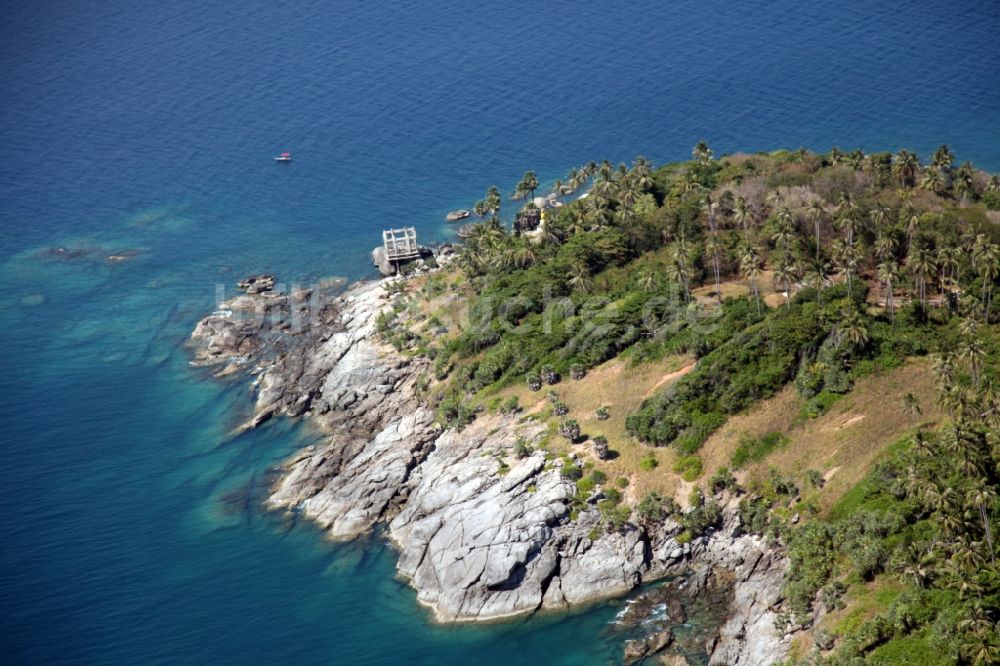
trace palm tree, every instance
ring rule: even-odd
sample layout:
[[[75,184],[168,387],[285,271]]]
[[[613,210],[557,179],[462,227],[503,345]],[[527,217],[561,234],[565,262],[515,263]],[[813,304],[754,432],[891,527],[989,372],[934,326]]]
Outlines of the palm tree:
[[[954,162],[954,155],[946,144],[942,144],[934,153],[932,159],[932,165],[939,169],[945,170],[950,169]]]
[[[847,161],[851,168],[857,171],[863,167],[865,158],[865,154],[862,149],[856,148],[855,150],[850,152],[847,156]]]
[[[567,283],[575,290],[585,293],[589,293],[593,285],[592,277],[589,269],[584,262],[573,263],[569,270],[570,278]]]
[[[1000,248],[995,244],[977,238],[973,253],[973,264],[977,273],[982,279],[982,289],[984,308],[984,318],[988,323],[991,304],[992,289],[995,281],[1000,274]]]
[[[907,247],[908,251],[913,245],[913,239],[916,232],[921,224],[921,217],[914,208],[906,207],[901,212],[900,216],[907,234]]]
[[[955,355],[949,352],[935,356],[932,366],[932,372],[935,377],[939,388],[943,390],[949,387],[954,383],[955,377]]]
[[[920,301],[925,306],[927,305],[926,284],[927,277],[935,272],[935,264],[933,256],[927,249],[921,248],[912,248],[907,258],[907,269],[914,276],[917,286]]]
[[[608,160],[603,160],[597,168],[595,175],[601,180],[607,183],[611,182],[613,180],[614,168]]]
[[[648,159],[642,156],[637,156],[632,167],[632,171],[637,187],[642,191],[646,191],[653,185],[651,164]]]
[[[693,158],[701,164],[704,165],[708,164],[712,159],[714,154],[706,142],[703,140],[698,142],[692,151]]]
[[[502,198],[498,188],[494,185],[489,188],[484,201],[486,209],[491,213],[494,221],[498,221],[502,202]]]
[[[619,185],[619,191],[618,198],[622,209],[631,212],[641,193],[631,177],[625,177],[620,180]]]
[[[563,201],[565,185],[559,178],[554,183],[553,188],[553,192],[560,201]]]
[[[868,332],[859,314],[856,309],[852,308],[843,313],[843,317],[837,328],[837,340],[841,342],[847,342],[851,348],[861,348],[865,346],[869,339]]]
[[[819,260],[821,247],[820,236],[820,225],[825,215],[825,209],[819,199],[814,199],[809,205],[806,210],[806,215],[809,220],[813,222],[815,230],[816,244],[816,259]]]
[[[898,271],[895,262],[891,261],[885,261],[878,266],[878,279],[884,284],[886,308],[889,315],[890,323],[894,323],[894,304],[893,285],[896,281],[898,277]]]
[[[850,194],[846,191],[842,191],[837,204],[834,209],[835,216],[842,216],[851,211],[856,210],[857,206]]]
[[[562,230],[552,225],[542,222],[539,228],[542,230],[541,236],[539,238],[541,245],[545,247],[553,247],[559,245],[564,239]]]
[[[973,337],[966,340],[959,352],[959,356],[968,361],[973,381],[973,385],[978,389],[980,388],[981,372],[984,363],[986,359],[986,353],[979,338]]]
[[[484,219],[489,212],[486,206],[486,202],[483,200],[479,200],[474,204],[473,211],[480,219]]]
[[[893,164],[893,171],[900,183],[901,187],[911,187],[915,182],[920,169],[920,164],[919,159],[916,154],[910,152],[905,149],[901,149],[897,154]]]
[[[794,230],[790,225],[779,223],[779,226],[771,238],[776,247],[784,251],[788,250],[795,238]]]
[[[939,270],[941,274],[940,280],[943,291],[949,282],[952,285],[957,285],[959,276],[960,264],[962,254],[960,249],[956,247],[943,246],[937,250],[936,258]]]
[[[524,173],[521,182],[533,200],[534,197],[534,191],[538,188],[539,184],[538,178],[534,171],[529,170]]]
[[[977,636],[971,637],[962,636],[961,641],[960,650],[963,656],[968,659],[972,666],[988,666],[992,664],[1000,663],[1000,649],[994,640],[987,636]],[[995,633],[1000,630],[994,629]]]
[[[822,290],[824,289],[826,281],[826,277],[828,266],[820,259],[810,263],[807,273],[808,283],[816,290],[817,300],[817,304],[821,303]]]
[[[960,194],[962,206],[966,203],[967,195],[973,190],[974,178],[974,170],[972,164],[966,160],[956,171],[953,183],[953,187],[956,193]]]
[[[922,409],[916,396],[912,392],[908,392],[903,396],[902,403],[904,412],[908,414],[915,425],[918,417],[922,415]],[[922,432],[917,432],[917,440],[923,441],[924,437]]]
[[[850,209],[837,217],[837,224],[844,230],[846,243],[849,245],[853,245],[855,232],[862,226],[855,209]]]
[[[646,268],[637,276],[637,284],[641,290],[648,292],[652,292],[656,291],[659,285],[658,275],[653,269]]]
[[[926,169],[920,183],[920,188],[940,195],[944,190],[946,185],[946,181],[943,170],[940,167],[935,166]]]
[[[792,283],[797,277],[794,265],[783,261],[776,266],[774,270],[773,280],[778,287],[783,291],[786,302],[786,307],[790,307],[790,295]]]
[[[932,550],[912,543],[906,551],[906,559],[899,568],[900,572],[904,578],[911,580],[918,587],[923,589],[932,578],[937,558]]]
[[[696,174],[690,171],[686,171],[681,178],[681,190],[682,194],[687,195],[698,192],[704,189],[702,185],[698,180]]]
[[[848,243],[843,245],[838,245],[839,249],[835,257],[835,261],[840,273],[844,275],[847,281],[849,296],[853,296],[853,278],[857,275],[858,269],[858,252],[853,244]]]
[[[749,227],[754,221],[754,214],[747,200],[743,197],[739,197],[735,200],[734,213],[734,217],[736,221],[742,225],[744,233],[744,241],[749,244]]]
[[[874,247],[875,257],[880,261],[885,262],[894,259],[898,244],[896,237],[890,234],[880,234],[877,238]]]
[[[874,230],[879,234],[888,223],[890,210],[885,205],[880,202],[877,202],[870,212],[870,217]]]
[[[671,261],[667,268],[668,276],[681,286],[685,304],[689,299],[689,283],[691,275],[691,266],[690,255],[685,242],[681,240],[672,248],[671,255]]]
[[[722,304],[719,255],[721,249],[717,234],[716,215],[718,207],[717,203],[713,202],[710,196],[706,196],[702,209],[706,213],[709,223],[710,235],[706,241],[705,248],[706,252],[711,254],[716,288],[716,294],[719,304]]]
[[[761,314],[761,307],[759,291],[757,285],[757,280],[760,274],[762,261],[760,256],[756,248],[748,244],[743,248],[740,259],[741,270],[750,282],[751,292],[755,300],[758,314]]]
[[[527,268],[535,263],[538,257],[537,252],[534,245],[529,241],[522,239],[521,241],[508,247],[503,253],[503,258],[502,262],[505,267]]]
[[[885,180],[885,173],[883,170],[883,162],[874,155],[869,154],[865,156],[862,166],[862,169],[865,174],[871,177],[876,186],[881,186]]]

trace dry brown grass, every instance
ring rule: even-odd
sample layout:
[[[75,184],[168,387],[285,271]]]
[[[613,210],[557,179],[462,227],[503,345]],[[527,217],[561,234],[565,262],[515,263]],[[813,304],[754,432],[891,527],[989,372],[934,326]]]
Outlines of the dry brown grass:
[[[907,393],[914,393],[924,411],[923,421],[934,421],[940,417],[929,362],[925,359],[913,359],[902,367],[860,379],[851,392],[833,404],[827,413],[815,419],[805,419],[800,415],[805,401],[789,386],[772,398],[756,405],[747,413],[731,417],[724,426],[710,437],[699,452],[706,474],[728,464],[743,432],[759,436],[775,431],[785,433],[791,441],[736,475],[742,480],[761,479],[770,465],[802,482],[808,469],[815,469],[829,479],[817,497],[821,510],[826,511],[848,490],[861,480],[884,449],[913,427],[913,421],[902,411],[902,398]]]
[[[571,418],[578,421],[582,432],[589,438],[603,434],[608,440],[610,450],[617,454],[612,460],[600,461],[594,456],[591,442],[572,445],[557,436],[550,438],[549,449],[556,453],[574,451],[582,455],[587,462],[607,474],[610,483],[623,476],[631,481],[624,494],[627,500],[637,501],[653,490],[673,494],[682,480],[671,471],[677,454],[669,449],[648,447],[628,436],[625,427],[626,417],[638,408],[643,399],[673,382],[694,367],[690,357],[674,356],[632,367],[623,359],[614,359],[594,368],[581,380],[564,379],[557,385],[534,392],[522,385],[506,387],[500,394],[504,399],[515,394],[527,414],[545,420],[553,428],[562,420]],[[554,390],[571,411],[562,418],[551,415],[551,404],[547,398],[548,390]],[[649,455],[656,457],[658,465],[653,471],[641,471],[639,462]],[[596,416],[596,410],[601,406],[609,408],[610,418],[601,422]]]
[[[763,302],[772,307],[777,307],[785,304],[785,298],[783,292],[776,289],[773,284],[773,271],[768,269],[762,271],[758,281],[758,287]],[[749,281],[741,278],[721,282],[720,289],[723,299],[731,297],[746,297],[751,293]],[[692,295],[701,305],[712,305],[717,303],[715,283],[713,282],[692,290]]]
[[[720,467],[727,466],[743,432],[757,436],[776,431],[787,434],[790,443],[736,474],[741,482],[762,478],[770,465],[802,482],[808,469],[817,469],[828,481],[817,497],[821,510],[828,510],[844,493],[862,479],[882,450],[914,425],[901,410],[902,396],[912,391],[925,410],[923,421],[933,421],[939,417],[928,360],[915,358],[903,367],[859,380],[851,393],[832,405],[829,412],[813,420],[801,416],[805,402],[790,385],[770,399],[753,405],[746,413],[735,416],[709,438],[697,454],[702,461],[704,473],[698,483],[702,483]],[[534,393],[522,384],[507,387],[487,398],[517,396],[525,414],[545,421],[553,433],[558,423],[565,418],[576,418],[589,441],[573,446],[557,435],[550,436],[548,447],[556,454],[575,451],[593,468],[603,471],[612,483],[621,476],[630,480],[624,497],[635,503],[652,490],[672,495],[684,504],[692,486],[671,470],[678,457],[674,449],[649,447],[631,438],[625,430],[625,418],[637,409],[642,400],[655,394],[694,367],[690,357],[677,356],[635,366],[618,357],[593,369],[580,381],[565,378],[558,385]],[[422,276],[407,284],[407,292],[415,297],[424,316],[437,316],[449,329],[449,337],[459,332],[468,295],[464,284],[457,293],[450,288],[428,300],[419,294],[429,278]],[[770,271],[764,271],[759,284],[764,298],[772,307],[784,303],[784,296],[773,288]],[[603,434],[616,456],[606,461],[596,460],[590,439]],[[553,389],[571,410],[566,417],[554,417],[546,394]],[[749,294],[746,280],[728,280],[722,284],[723,297]],[[701,302],[714,303],[714,285],[702,286],[692,293]],[[642,471],[639,463],[651,454],[659,464],[653,471]],[[601,406],[609,408],[610,418],[601,422],[594,413]],[[456,272],[446,276],[449,283],[462,279]]]

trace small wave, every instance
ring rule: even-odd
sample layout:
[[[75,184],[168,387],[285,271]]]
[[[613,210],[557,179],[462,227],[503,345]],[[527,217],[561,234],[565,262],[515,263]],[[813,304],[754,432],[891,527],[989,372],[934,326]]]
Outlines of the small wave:
[[[664,602],[653,607],[649,616],[641,621],[642,625],[662,621],[668,619],[667,611],[667,607]]]

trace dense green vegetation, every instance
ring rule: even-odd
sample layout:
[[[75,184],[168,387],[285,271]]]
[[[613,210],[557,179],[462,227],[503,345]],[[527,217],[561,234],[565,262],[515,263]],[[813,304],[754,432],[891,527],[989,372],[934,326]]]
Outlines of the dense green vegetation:
[[[917,401],[882,409],[905,409],[913,418],[913,435],[898,443],[862,484],[844,496],[825,519],[808,497],[825,483],[819,471],[809,469],[802,489],[776,469],[747,488],[740,511],[746,528],[786,543],[792,560],[785,587],[787,626],[814,629],[807,663],[1000,663],[1000,571],[995,563],[1000,481],[1000,337],[993,297],[1000,269],[1000,179],[961,163],[942,145],[925,165],[910,151],[891,153],[783,151],[716,159],[706,144],[697,145],[692,161],[655,168],[641,157],[631,166],[593,163],[573,171],[553,188],[557,200],[588,187],[587,196],[546,211],[538,230],[504,225],[496,187],[475,208],[480,217],[458,258],[465,290],[474,294],[468,326],[438,338],[400,329],[388,315],[378,328],[394,345],[434,358],[436,385],[427,392],[443,423],[462,428],[498,390],[516,383],[539,391],[618,356],[637,365],[682,352],[698,359],[693,370],[644,401],[625,421],[629,435],[653,447],[673,447],[680,456],[672,470],[692,482],[703,474],[698,449],[726,420],[790,385],[803,399],[803,420],[821,416],[864,375],[902,365],[909,357],[933,354],[946,421],[922,428]],[[589,474],[567,457],[562,473],[577,482],[579,503],[596,491],[607,529],[618,529],[630,520],[648,525],[676,515],[688,539],[718,522],[720,507],[697,490],[684,514],[670,498],[653,492],[631,508],[598,470]],[[787,445],[780,432],[742,439],[729,463],[735,471]],[[582,436],[571,407],[553,396],[551,411],[560,419],[557,433],[571,443]],[[539,181],[528,171],[515,190],[529,213]],[[741,491],[725,467],[708,480],[708,491]],[[658,460],[651,454],[635,463],[641,473],[654,473]],[[836,626],[815,625],[824,613],[848,613]],[[863,614],[853,605],[873,594],[876,611]],[[601,461],[607,453],[606,439],[595,449]]]
[[[957,663],[990,664],[1000,661],[998,610],[1000,606],[1000,570],[997,566],[997,491],[1000,486],[1000,411],[992,376],[985,378],[976,349],[981,340],[996,348],[997,333],[986,334],[967,322],[961,355],[942,353],[935,367],[941,399],[950,419],[935,430],[917,429],[912,436],[891,448],[889,457],[873,469],[869,476],[834,507],[829,522],[813,521],[786,534],[792,564],[785,585],[788,625],[810,626],[818,600],[827,612],[843,608],[842,596],[852,587],[864,587],[869,580],[894,580],[893,593],[881,601],[886,609],[858,622],[842,621],[833,636],[825,628],[815,633],[817,649],[808,661],[822,664],[883,663]],[[837,648],[825,656],[819,648]]]

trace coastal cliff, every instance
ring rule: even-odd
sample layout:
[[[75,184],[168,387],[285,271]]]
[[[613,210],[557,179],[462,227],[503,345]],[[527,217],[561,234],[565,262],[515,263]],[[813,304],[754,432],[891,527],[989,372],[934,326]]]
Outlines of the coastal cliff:
[[[517,451],[516,441],[539,442],[545,428],[535,421],[508,414],[482,414],[464,429],[441,429],[432,410],[420,401],[419,379],[429,368],[426,358],[406,356],[378,339],[376,321],[391,305],[383,282],[357,283],[338,297],[320,290],[242,295],[223,304],[198,324],[191,337],[197,346],[195,365],[212,366],[219,375],[246,372],[256,375],[256,410],[244,427],[255,427],[274,415],[305,416],[327,436],[323,442],[303,449],[286,461],[266,503],[272,508],[296,510],[317,523],[334,539],[352,539],[383,523],[400,553],[397,568],[440,621],[492,620],[548,609],[562,609],[621,595],[643,583],[700,570],[704,581],[725,580],[731,595],[726,621],[705,647],[712,664],[762,664],[782,659],[790,645],[773,624],[785,561],[759,538],[742,534],[734,503],[725,507],[722,527],[680,544],[680,525],[669,519],[651,528],[629,524],[619,530],[604,530],[592,505],[573,514],[570,504],[577,487],[559,472],[564,461],[548,459],[541,450]]]

